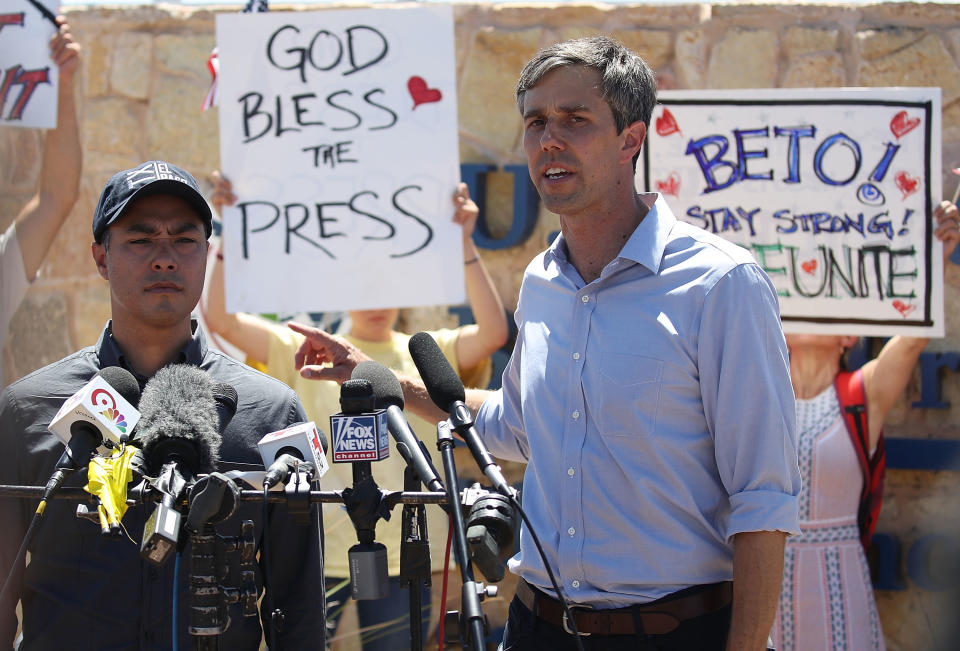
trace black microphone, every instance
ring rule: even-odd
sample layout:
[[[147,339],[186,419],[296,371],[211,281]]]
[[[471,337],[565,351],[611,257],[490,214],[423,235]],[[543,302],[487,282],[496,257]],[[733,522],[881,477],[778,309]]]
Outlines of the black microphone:
[[[409,342],[409,351],[430,396],[432,401],[440,408],[449,412],[451,425],[467,444],[474,459],[497,491],[508,497],[513,497],[513,492],[503,475],[476,431],[472,414],[464,403],[465,395],[464,386],[435,341],[428,333],[421,332],[412,336]]]
[[[357,533],[358,543],[348,550],[352,597],[358,600],[373,600],[386,598],[389,594],[387,550],[383,544],[375,541],[375,527],[380,518],[389,519],[390,511],[383,499],[383,493],[372,476],[371,461],[378,461],[389,457],[389,439],[386,432],[386,416],[383,410],[376,410],[372,384],[366,379],[351,379],[342,383],[340,390],[341,413],[330,415],[333,463],[351,462],[354,485],[342,491],[345,507]]]
[[[212,394],[215,401],[218,417],[218,432],[222,435],[230,421],[237,412],[238,404],[238,394],[235,388],[231,384],[220,382],[215,382],[212,386]]]
[[[141,548],[141,557],[157,565],[163,565],[177,545],[182,516],[177,509],[177,503],[195,480],[197,474],[214,471],[218,460],[221,438],[217,428],[229,409],[225,406],[223,415],[219,414],[214,392],[214,383],[206,372],[192,365],[172,365],[160,369],[147,383],[140,401],[141,418],[137,439],[141,446],[147,469],[158,478],[152,485],[162,493],[161,501],[146,523]]]
[[[59,489],[68,473],[88,464],[95,451],[103,444],[105,439],[118,443],[126,433],[127,426],[135,425],[139,416],[136,407],[140,399],[140,390],[137,381],[129,371],[117,366],[102,368],[92,380],[66,401],[49,426],[50,430],[63,440],[66,446],[46,487],[41,501],[45,502]],[[102,386],[105,381],[128,405],[132,411],[122,404]]]
[[[369,381],[372,387],[375,401],[375,409],[386,409],[388,431],[395,438],[397,450],[408,466],[416,472],[420,481],[431,491],[444,491],[444,487],[438,476],[437,472],[425,450],[422,443],[413,432],[402,411],[404,404],[402,389],[398,378],[385,366],[373,360],[362,362],[355,367],[351,375],[351,379],[361,379]]]

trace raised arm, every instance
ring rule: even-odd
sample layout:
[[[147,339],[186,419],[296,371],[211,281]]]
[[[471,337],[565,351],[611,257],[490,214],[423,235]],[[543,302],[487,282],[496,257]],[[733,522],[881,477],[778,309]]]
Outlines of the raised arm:
[[[74,97],[74,76],[79,63],[80,45],[74,41],[65,17],[57,16],[59,30],[50,40],[51,58],[59,69],[57,128],[47,132],[44,143],[38,192],[28,202],[16,219],[16,231],[27,278],[34,279],[49,248],[78,197],[82,159]]]
[[[508,329],[502,301],[472,239],[479,212],[477,204],[470,198],[466,183],[460,183],[453,198],[456,208],[454,221],[462,226],[466,289],[469,303],[474,315],[475,323],[462,327],[457,342],[457,358],[461,371],[471,369],[488,357],[507,341]]]
[[[249,360],[264,364],[268,362],[269,352],[270,328],[274,326],[261,317],[245,313],[228,313],[225,306],[224,269],[222,256],[219,252],[214,261],[207,290],[206,310],[204,316],[207,324],[210,329],[244,352]],[[222,215],[222,206],[231,205],[236,201],[230,182],[215,170],[210,177],[214,187],[211,202],[218,213]]]
[[[345,339],[328,333],[318,328],[291,321],[287,325],[290,329],[306,337],[295,355],[295,365],[301,376],[310,379],[334,381],[341,384],[350,378],[352,372],[356,365],[370,359],[365,353]],[[404,396],[405,407],[425,420],[432,422],[438,422],[447,418],[448,414],[436,406],[431,400],[422,380],[394,372],[401,384]],[[490,392],[477,389],[466,390],[466,404],[475,414]]]
[[[885,344],[876,358],[866,363],[862,368],[868,411],[868,421],[870,445],[871,450],[876,445],[886,415],[904,391],[912,375],[913,369],[920,355],[930,339],[919,337],[895,336]],[[943,243],[944,267],[949,264],[948,259],[960,240],[960,216],[956,205],[948,201],[942,201],[934,213],[936,224],[935,236]]]

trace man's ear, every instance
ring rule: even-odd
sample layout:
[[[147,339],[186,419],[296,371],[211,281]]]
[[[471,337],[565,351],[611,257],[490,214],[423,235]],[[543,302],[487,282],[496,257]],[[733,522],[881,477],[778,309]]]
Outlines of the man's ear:
[[[632,165],[633,158],[642,146],[646,136],[646,125],[641,121],[637,121],[624,128],[621,134],[623,141],[621,152],[624,161]]]
[[[107,251],[105,245],[94,242],[91,246],[91,250],[93,258],[97,267],[98,272],[101,277],[109,281],[106,261]]]

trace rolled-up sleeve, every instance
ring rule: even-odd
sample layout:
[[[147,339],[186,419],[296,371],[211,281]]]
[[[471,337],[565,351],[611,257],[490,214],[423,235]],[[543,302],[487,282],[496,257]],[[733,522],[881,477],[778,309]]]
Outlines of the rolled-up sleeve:
[[[718,472],[730,499],[730,515],[726,527],[727,539],[740,532],[775,530],[799,534],[798,507],[801,479],[798,467],[795,407],[786,346],[780,323],[777,297],[771,282],[755,264],[740,264],[721,278],[706,296],[699,333],[700,380],[704,411],[714,441]]]

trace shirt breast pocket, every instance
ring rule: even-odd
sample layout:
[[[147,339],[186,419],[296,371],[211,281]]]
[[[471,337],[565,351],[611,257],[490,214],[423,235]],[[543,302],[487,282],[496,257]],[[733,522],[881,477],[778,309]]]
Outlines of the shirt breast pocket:
[[[603,437],[622,437],[645,438],[655,434],[664,362],[651,357],[615,352],[604,352],[601,356],[600,416],[597,420]]]

